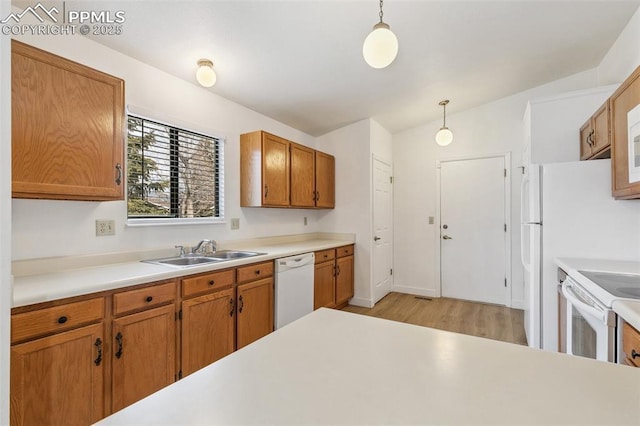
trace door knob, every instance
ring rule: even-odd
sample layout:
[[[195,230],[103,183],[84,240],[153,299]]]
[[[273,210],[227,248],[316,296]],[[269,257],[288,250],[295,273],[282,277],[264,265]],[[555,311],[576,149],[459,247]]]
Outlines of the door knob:
[[[382,238],[381,237],[375,236],[374,239],[374,241],[378,241]]]
[[[442,238],[442,239],[449,240],[453,238],[447,235],[443,235]]]

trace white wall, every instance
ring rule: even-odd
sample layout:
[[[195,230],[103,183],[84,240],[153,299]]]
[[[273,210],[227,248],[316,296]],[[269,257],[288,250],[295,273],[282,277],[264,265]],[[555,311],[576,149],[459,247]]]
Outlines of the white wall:
[[[108,202],[89,202],[13,199],[13,260],[34,258],[171,247],[178,243],[194,243],[203,238],[211,238],[222,241],[267,236],[315,232],[318,228],[317,222],[322,213],[311,210],[259,209],[239,208],[239,134],[262,129],[303,144],[315,147],[315,138],[216,95],[212,91],[179,79],[80,36],[41,37],[43,36],[20,37],[24,42],[125,79],[126,103],[153,112],[161,119],[170,120],[226,137],[225,153],[225,216],[240,218],[240,229],[232,232],[228,224],[180,226],[126,227],[126,205],[124,201]],[[95,237],[95,219],[116,219],[116,235],[111,237]],[[303,217],[308,217],[308,226],[304,225]]]
[[[371,126],[368,118],[316,138],[316,148],[336,156],[336,209],[329,211],[322,212],[319,221],[319,227],[324,230],[330,229],[334,232],[344,232],[355,233],[355,294],[351,303],[362,306],[371,306],[371,266],[370,262],[371,250],[370,237],[371,233],[370,186],[371,161],[370,154],[370,140]]]
[[[591,70],[468,110],[448,116],[448,127],[454,132],[454,142],[447,147],[438,147],[433,137],[441,125],[439,120],[393,135],[394,185],[394,288],[399,291],[428,296],[439,296],[439,278],[436,274],[437,245],[439,241],[439,233],[435,225],[428,225],[428,216],[436,216],[436,160],[511,152],[511,210],[512,236],[511,271],[512,307],[522,307],[523,295],[523,282],[519,251],[520,243],[519,231],[513,227],[519,223],[519,197],[521,176],[517,167],[521,165],[522,149],[524,143],[523,116],[528,100],[542,96],[594,87],[597,81],[595,70]],[[455,106],[455,98],[450,104]]]
[[[640,10],[639,8],[621,33],[615,43],[607,53],[597,68],[599,85],[605,85],[619,83],[625,80],[640,64]]]
[[[0,39],[0,425],[9,424],[9,369],[10,325],[10,308],[12,299],[11,264],[11,160],[11,125],[10,48],[10,39],[3,35]],[[10,12],[10,2],[1,1],[0,6],[0,16],[7,16]]]

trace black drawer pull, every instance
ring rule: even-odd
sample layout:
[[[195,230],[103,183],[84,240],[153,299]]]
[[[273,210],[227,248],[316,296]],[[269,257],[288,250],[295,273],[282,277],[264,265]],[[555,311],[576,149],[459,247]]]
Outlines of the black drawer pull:
[[[63,324],[67,322],[68,318],[66,316],[63,316],[59,317],[57,321],[59,324]]]
[[[212,286],[216,283],[215,282],[214,280],[210,280],[208,284],[211,286]]]
[[[153,298],[152,296],[148,296],[146,299],[146,302],[150,302],[154,299]]]
[[[636,352],[635,349],[632,349],[631,354],[632,359],[635,359],[636,357],[640,357],[640,353]]]
[[[260,270],[256,270],[255,273],[256,275],[260,275],[261,271]]]

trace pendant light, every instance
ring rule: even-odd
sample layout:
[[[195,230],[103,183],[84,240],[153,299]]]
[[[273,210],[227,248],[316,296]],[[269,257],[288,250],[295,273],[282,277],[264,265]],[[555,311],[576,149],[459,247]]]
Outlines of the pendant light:
[[[389,25],[383,22],[383,0],[380,1],[379,5],[380,9],[379,15],[380,21],[372,27],[373,29],[366,38],[363,45],[363,56],[368,65],[374,68],[379,69],[384,68],[392,63],[397,56],[398,48],[398,41],[396,36],[390,29]]]
[[[446,126],[446,106],[449,102],[449,100],[444,100],[440,102],[439,101],[439,105],[443,107],[443,125],[437,133],[435,137],[436,143],[441,146],[447,146],[452,142],[453,138],[453,133]]]
[[[208,59],[201,59],[197,61],[198,69],[196,73],[196,78],[199,83],[204,87],[212,87],[216,83],[217,77],[213,68],[213,62]]]

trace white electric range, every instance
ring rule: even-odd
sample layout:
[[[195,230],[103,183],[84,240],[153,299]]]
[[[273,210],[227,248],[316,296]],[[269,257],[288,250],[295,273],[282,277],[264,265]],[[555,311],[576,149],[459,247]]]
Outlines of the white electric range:
[[[557,259],[556,262],[560,268],[558,275],[560,283],[559,294],[559,341],[560,350],[573,355],[586,357],[609,362],[618,362],[619,346],[619,320],[612,308],[614,300],[640,300],[640,262],[599,261],[583,259]]]

